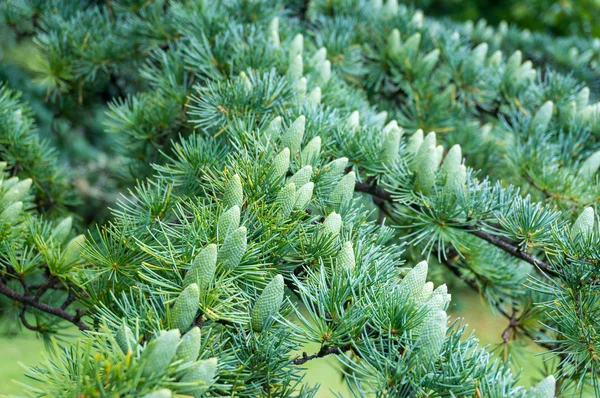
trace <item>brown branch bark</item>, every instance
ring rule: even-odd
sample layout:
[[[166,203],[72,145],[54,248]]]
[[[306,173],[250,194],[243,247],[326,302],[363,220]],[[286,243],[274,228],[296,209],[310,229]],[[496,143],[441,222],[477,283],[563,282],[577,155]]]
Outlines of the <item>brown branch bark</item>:
[[[349,345],[348,346],[338,347],[328,347],[324,346],[316,353],[311,355],[307,355],[307,353],[303,351],[302,357],[294,359],[292,362],[296,365],[301,365],[311,360],[324,357],[330,355],[335,354],[339,354],[352,348]]]

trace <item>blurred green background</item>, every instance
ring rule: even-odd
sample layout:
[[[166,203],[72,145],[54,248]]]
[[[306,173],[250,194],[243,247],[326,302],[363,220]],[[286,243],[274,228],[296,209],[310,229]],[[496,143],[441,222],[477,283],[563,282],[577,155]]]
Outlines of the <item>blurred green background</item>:
[[[37,364],[40,360],[45,349],[43,341],[37,338],[34,332],[25,331],[13,337],[4,335],[0,336],[0,351],[3,355],[0,365],[0,397],[4,394],[12,394],[23,395],[23,388],[18,382],[32,382],[24,376],[24,369],[22,365],[29,366]],[[482,345],[490,345],[490,349],[496,348],[495,353],[499,358],[503,351],[497,347],[502,341],[501,333],[507,327],[507,321],[502,318],[491,313],[491,311],[477,295],[470,290],[454,288],[452,292],[452,299],[449,310],[451,318],[463,318],[469,332],[475,329],[477,337],[481,340]],[[308,362],[308,370],[306,375],[305,382],[310,385],[321,384],[318,397],[333,397],[332,390],[349,397],[344,386],[338,364],[334,356],[330,356]],[[541,379],[539,370],[543,367],[544,356],[528,356],[528,363],[521,363],[518,357],[514,357],[513,370],[518,371],[522,369],[521,385],[529,386],[535,381]],[[529,344],[519,349],[529,354],[542,352],[537,346]],[[318,350],[317,346],[311,345],[306,347],[306,352],[311,353]],[[77,332],[74,328],[68,331],[75,337]]]

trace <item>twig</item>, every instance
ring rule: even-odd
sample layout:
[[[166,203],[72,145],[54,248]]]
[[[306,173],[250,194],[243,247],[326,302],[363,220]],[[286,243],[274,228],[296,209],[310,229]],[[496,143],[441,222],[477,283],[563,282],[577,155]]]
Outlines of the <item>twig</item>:
[[[352,348],[349,344],[348,346],[336,347],[330,347],[324,346],[316,353],[311,355],[307,355],[306,352],[303,352],[302,357],[293,360],[293,364],[297,365],[301,365],[313,359],[321,358],[330,355],[335,354],[339,354]]]

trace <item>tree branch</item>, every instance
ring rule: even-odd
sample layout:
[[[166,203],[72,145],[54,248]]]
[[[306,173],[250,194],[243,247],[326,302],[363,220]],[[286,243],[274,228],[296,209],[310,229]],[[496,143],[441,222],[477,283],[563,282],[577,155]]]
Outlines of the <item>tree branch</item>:
[[[301,365],[311,360],[324,357],[333,354],[339,354],[352,348],[349,344],[348,346],[336,347],[330,347],[324,346],[316,353],[311,355],[307,355],[306,352],[303,352],[302,357],[294,359],[292,362],[296,365]]]

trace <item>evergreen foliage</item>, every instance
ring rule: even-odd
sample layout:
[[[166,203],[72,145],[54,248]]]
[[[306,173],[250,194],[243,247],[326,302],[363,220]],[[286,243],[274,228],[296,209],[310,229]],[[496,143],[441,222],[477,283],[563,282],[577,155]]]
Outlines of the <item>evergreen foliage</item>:
[[[29,386],[31,396],[315,396],[319,387],[303,383],[304,363],[334,354],[343,366],[344,378],[354,396],[537,397],[600,395],[599,336],[600,225],[597,214],[600,195],[600,106],[597,99],[598,42],[528,33],[513,27],[463,23],[431,18],[396,1],[347,0],[298,2],[273,0],[69,2],[3,1],[2,16],[17,45],[32,36],[37,50],[32,72],[45,89],[45,100],[71,128],[83,130],[89,159],[65,163],[72,153],[57,140],[44,139],[47,128],[36,130],[33,112],[4,84],[0,89],[0,172],[0,293],[7,299],[2,308],[4,318],[51,338],[71,322],[84,333],[78,345],[56,351],[27,374],[40,383]],[[546,377],[535,387],[524,389],[511,369],[511,355],[498,359],[445,313],[451,298],[448,293],[461,279],[509,322],[503,333],[505,352],[512,354],[521,339],[531,339],[545,349]],[[110,219],[81,236],[73,232],[73,218],[90,221],[90,214],[105,214],[106,203],[111,203]],[[104,128],[71,115],[70,107],[97,115]],[[305,341],[320,344],[317,353],[301,353]]]

